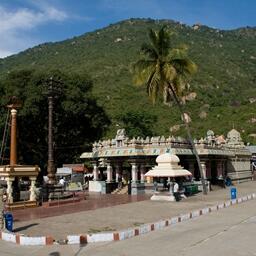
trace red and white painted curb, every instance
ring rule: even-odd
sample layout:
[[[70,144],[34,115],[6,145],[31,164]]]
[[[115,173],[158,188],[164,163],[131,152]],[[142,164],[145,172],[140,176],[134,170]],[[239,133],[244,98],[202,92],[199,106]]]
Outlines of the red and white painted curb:
[[[213,206],[200,209],[192,211],[186,214],[182,214],[178,216],[173,217],[169,219],[163,220],[153,223],[144,224],[134,228],[130,228],[123,230],[114,232],[102,233],[88,234],[72,235],[68,235],[66,239],[61,241],[56,241],[53,237],[49,236],[31,237],[16,233],[12,233],[7,231],[0,231],[0,239],[6,241],[14,243],[21,245],[41,245],[64,244],[85,244],[90,243],[101,242],[118,241],[123,240],[140,235],[142,235],[155,230],[159,230],[169,226],[172,226],[178,223],[193,219],[206,214],[226,208],[230,206],[254,199],[256,198],[256,194],[254,193],[249,195],[239,198],[227,201]]]

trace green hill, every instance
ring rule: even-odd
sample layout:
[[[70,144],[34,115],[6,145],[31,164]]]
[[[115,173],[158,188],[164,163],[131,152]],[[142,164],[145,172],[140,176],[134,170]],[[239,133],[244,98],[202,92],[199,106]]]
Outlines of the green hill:
[[[88,73],[94,82],[93,93],[97,98],[98,104],[104,108],[112,121],[107,137],[115,134],[117,126],[122,126],[120,119],[121,113],[146,111],[153,116],[157,116],[157,122],[152,128],[152,133],[160,135],[170,135],[170,127],[181,124],[180,117],[175,106],[171,107],[166,106],[159,102],[153,107],[146,94],[145,88],[137,88],[132,85],[132,75],[130,71],[131,64],[138,60],[141,43],[148,41],[147,32],[149,28],[158,29],[165,23],[175,34],[173,45],[185,44],[189,45],[189,57],[196,62],[199,68],[198,72],[191,82],[191,86],[197,97],[187,103],[186,107],[192,118],[192,130],[193,136],[200,137],[205,136],[206,130],[211,129],[217,134],[225,134],[234,127],[240,131],[245,141],[256,143],[256,130],[255,126],[256,120],[255,108],[256,104],[256,49],[255,45],[256,39],[256,28],[244,28],[227,31],[219,30],[199,25],[189,26],[168,20],[136,19],[130,19],[109,26],[105,28],[60,42],[42,44],[15,55],[0,60],[0,79],[6,76],[10,71],[18,69],[59,69],[65,72]],[[185,135],[182,125],[180,130],[173,131],[174,135]]]

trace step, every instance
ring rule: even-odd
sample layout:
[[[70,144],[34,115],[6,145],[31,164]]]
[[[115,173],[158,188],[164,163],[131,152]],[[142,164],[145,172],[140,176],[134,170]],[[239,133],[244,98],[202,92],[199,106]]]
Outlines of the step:
[[[11,210],[20,209],[29,208],[36,207],[38,206],[36,201],[20,201],[18,202],[10,203],[5,206],[7,210]]]

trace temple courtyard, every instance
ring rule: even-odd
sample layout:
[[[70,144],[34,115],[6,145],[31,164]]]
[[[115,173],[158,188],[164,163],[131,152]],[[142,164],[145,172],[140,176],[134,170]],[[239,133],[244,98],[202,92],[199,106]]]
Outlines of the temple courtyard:
[[[230,199],[230,187],[224,188],[216,188],[206,195],[199,193],[178,202],[154,201],[149,200],[150,196],[149,194],[135,196],[127,195],[114,195],[108,194],[102,195],[91,193],[86,195],[86,200],[63,205],[59,205],[49,207],[45,206],[30,209],[18,210],[13,210],[14,220],[14,231],[23,234],[34,236],[38,236],[47,235],[51,236],[56,240],[64,240],[67,235],[76,234],[88,234],[93,233],[118,231],[126,228],[135,227],[143,224],[150,223],[187,213],[200,208],[212,206],[226,201]],[[241,183],[236,185],[237,191],[237,197],[241,197],[256,192],[255,181]]]

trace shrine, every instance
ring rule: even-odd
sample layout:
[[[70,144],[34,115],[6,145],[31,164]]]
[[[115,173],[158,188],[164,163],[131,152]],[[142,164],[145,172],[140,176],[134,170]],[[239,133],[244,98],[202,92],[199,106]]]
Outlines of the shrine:
[[[35,184],[40,168],[37,166],[19,165],[17,162],[17,119],[17,110],[20,106],[20,104],[14,96],[11,102],[8,106],[10,110],[11,114],[11,122],[10,157],[10,161],[9,165],[4,165],[0,166],[0,178],[5,181],[7,185],[6,194],[7,194],[6,207],[8,209],[17,208],[32,207],[37,206],[36,197],[36,189]],[[14,190],[15,188],[17,193],[19,181],[24,177],[28,178],[30,182],[30,190],[29,200],[25,201],[21,201],[18,193],[15,194],[19,196],[14,196]]]

